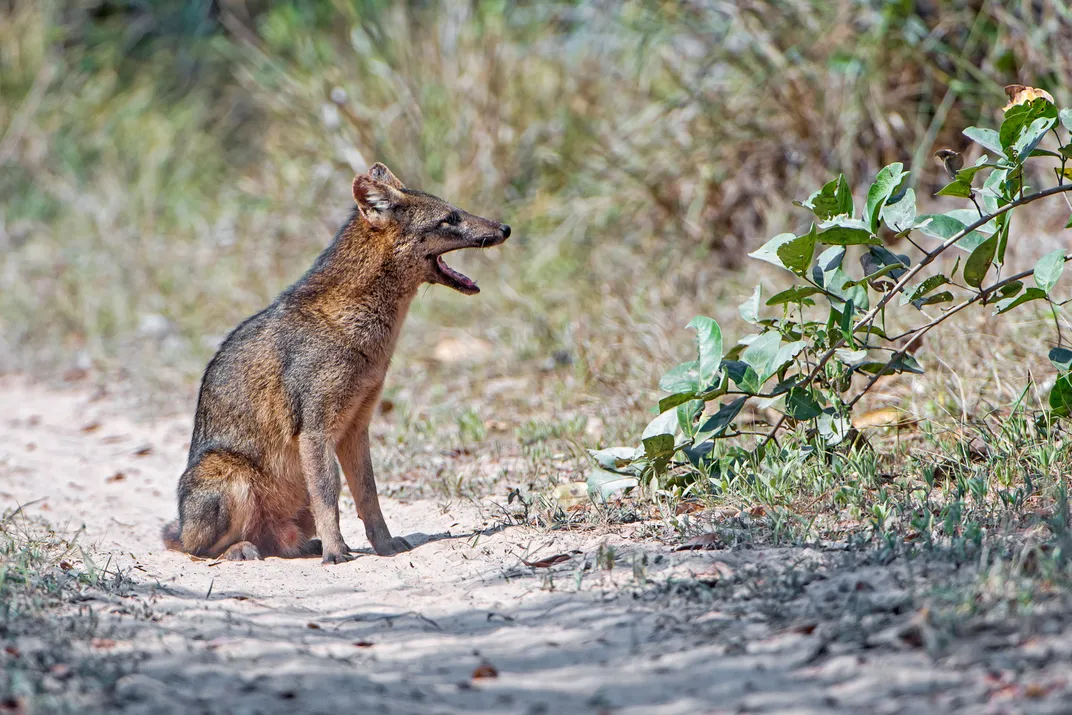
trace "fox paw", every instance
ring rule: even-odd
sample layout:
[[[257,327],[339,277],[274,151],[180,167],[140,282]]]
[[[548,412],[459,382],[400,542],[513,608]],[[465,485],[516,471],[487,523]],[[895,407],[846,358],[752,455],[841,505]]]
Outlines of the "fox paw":
[[[383,556],[389,556],[411,550],[412,547],[407,540],[401,537],[394,537],[385,541],[372,545],[377,554]]]
[[[245,561],[262,560],[262,556],[256,546],[248,541],[242,541],[232,545],[219,557],[225,560],[236,561]]]
[[[350,553],[349,548],[344,545],[341,549],[333,549],[323,548],[323,554],[322,563],[325,565],[331,565],[344,563],[352,560],[356,557]]]

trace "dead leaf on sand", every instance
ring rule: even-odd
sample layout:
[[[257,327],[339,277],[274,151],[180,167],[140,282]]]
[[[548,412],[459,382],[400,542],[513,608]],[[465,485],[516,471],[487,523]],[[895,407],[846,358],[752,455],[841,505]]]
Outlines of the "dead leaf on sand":
[[[152,453],[153,449],[152,444],[145,444],[140,446],[134,450],[134,456],[146,456]]]
[[[555,555],[534,561],[529,561],[522,559],[522,563],[531,568],[548,568],[555,564],[570,560],[574,554],[566,554],[564,553]]]
[[[472,674],[472,679],[494,678],[498,678],[498,672],[496,668],[489,663],[485,662],[477,667]]]
[[[106,478],[106,483],[114,483],[126,480],[126,475],[122,472],[117,472],[111,476]]]
[[[719,548],[722,544],[721,539],[718,534],[712,533],[705,533],[691,538],[685,542],[673,548],[672,551],[702,550]]]

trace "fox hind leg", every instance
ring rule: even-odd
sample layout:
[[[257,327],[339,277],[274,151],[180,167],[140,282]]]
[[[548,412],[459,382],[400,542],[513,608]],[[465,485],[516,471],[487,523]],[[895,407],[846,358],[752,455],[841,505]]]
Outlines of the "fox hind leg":
[[[167,546],[198,556],[212,558],[220,556],[241,542],[250,543],[247,536],[257,532],[250,486],[256,475],[252,466],[245,460],[230,454],[214,452],[205,455],[185,472],[180,480],[179,495],[179,521],[176,526],[168,525],[164,530],[164,539]],[[249,549],[236,551],[250,556]],[[253,544],[249,544],[257,554],[261,555]]]

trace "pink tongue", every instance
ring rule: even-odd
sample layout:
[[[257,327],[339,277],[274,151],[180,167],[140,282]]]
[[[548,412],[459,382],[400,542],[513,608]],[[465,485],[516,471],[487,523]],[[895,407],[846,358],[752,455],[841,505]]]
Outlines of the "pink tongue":
[[[473,288],[477,287],[475,282],[466,276],[448,266],[443,259],[442,255],[437,256],[437,265],[444,273],[464,286],[469,288]]]

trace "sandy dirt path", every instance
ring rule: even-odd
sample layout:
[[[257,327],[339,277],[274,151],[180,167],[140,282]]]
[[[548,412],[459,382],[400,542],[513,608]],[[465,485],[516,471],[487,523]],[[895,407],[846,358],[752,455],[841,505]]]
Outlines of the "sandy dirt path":
[[[609,529],[572,533],[503,525],[478,504],[383,500],[391,529],[417,545],[413,552],[386,559],[371,554],[350,501],[343,510],[342,529],[349,545],[364,553],[348,564],[324,568],[317,559],[230,563],[199,561],[161,549],[158,530],[175,512],[173,489],[184,462],[189,426],[184,418],[138,424],[124,415],[116,402],[83,392],[56,392],[10,376],[0,380],[0,511],[22,503],[60,528],[85,529],[80,542],[90,547],[96,560],[127,571],[135,583],[129,595],[94,603],[116,642],[112,653],[130,653],[133,671],[117,681],[107,708],[124,712],[309,713],[355,711],[381,713],[668,713],[987,712],[1070,712],[1069,701],[1051,698],[1026,707],[993,700],[987,678],[989,665],[976,657],[937,663],[919,647],[837,647],[837,630],[815,625],[816,602],[831,601],[833,623],[841,616],[834,594],[852,590],[848,578],[879,584],[871,611],[884,627],[912,619],[896,574],[875,570],[814,575],[786,605],[786,614],[806,611],[811,622],[802,627],[760,605],[750,614],[699,589],[686,598],[651,584],[684,582],[696,574],[747,572],[767,565],[821,559],[809,549],[674,553],[653,542],[631,543]],[[521,562],[564,553],[572,557],[550,568],[528,568]],[[599,567],[609,546],[616,554],[613,569]]]

